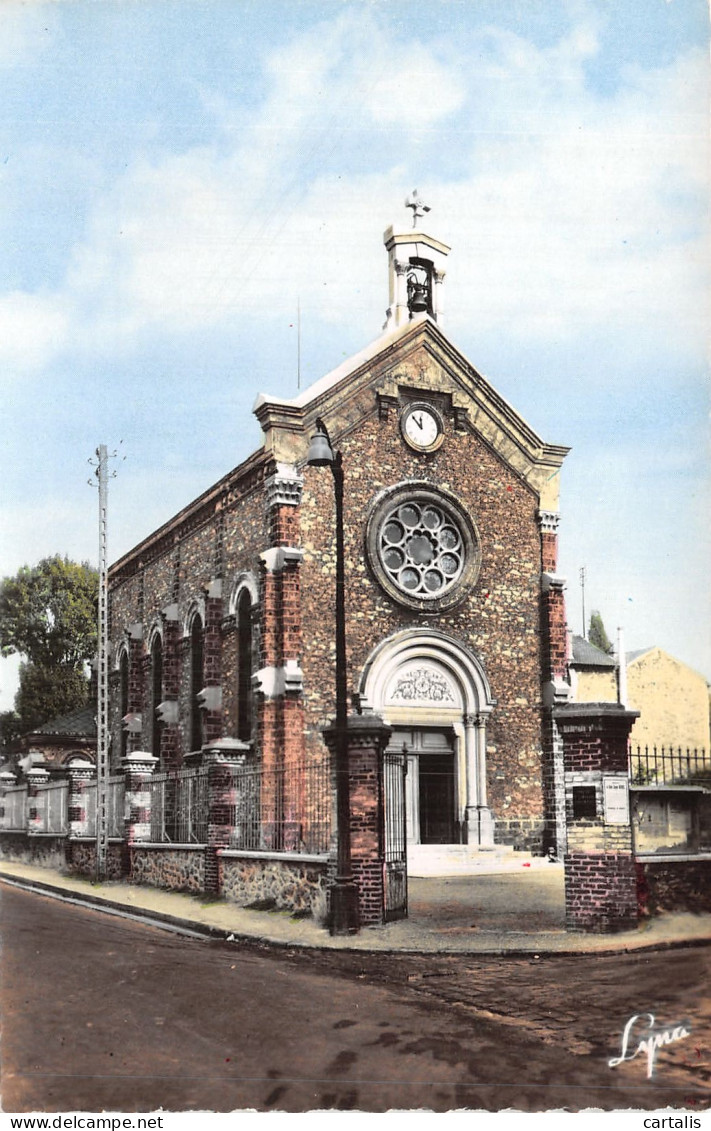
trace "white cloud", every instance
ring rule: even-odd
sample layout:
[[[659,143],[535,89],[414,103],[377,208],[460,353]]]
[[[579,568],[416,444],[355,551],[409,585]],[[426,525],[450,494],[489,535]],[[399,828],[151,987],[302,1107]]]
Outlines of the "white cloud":
[[[500,330],[540,341],[558,341],[598,327],[662,335],[682,348],[701,336],[708,282],[705,234],[700,228],[706,161],[707,61],[693,53],[658,71],[629,70],[615,97],[603,98],[585,86],[585,64],[597,50],[597,29],[587,16],[553,46],[541,50],[518,36],[489,28],[479,39],[475,66],[450,43],[446,52],[384,31],[371,14],[360,9],[318,26],[272,52],[265,69],[270,86],[250,125],[230,129],[223,105],[215,145],[134,164],[101,201],[72,257],[63,296],[9,295],[3,306],[12,356],[28,367],[43,363],[70,331],[77,344],[113,349],[149,326],[183,331],[293,309],[296,295],[323,319],[360,318],[364,337],[376,336],[386,302],[385,261],[379,234],[398,211],[413,179],[437,207],[427,223],[454,246],[447,286],[448,323],[456,336],[475,319],[482,332]],[[342,178],[321,166],[340,145],[348,158],[351,135],[392,143],[369,168],[366,148],[358,172]],[[415,92],[409,84],[413,71],[425,80]]]
[[[35,56],[50,46],[58,17],[55,5],[48,0],[33,0],[29,3],[24,0],[3,0],[0,4],[0,67],[19,67],[28,56]]]
[[[55,356],[66,344],[69,318],[64,297],[57,295],[31,294],[17,291],[0,296],[0,361],[6,378],[37,370]]]

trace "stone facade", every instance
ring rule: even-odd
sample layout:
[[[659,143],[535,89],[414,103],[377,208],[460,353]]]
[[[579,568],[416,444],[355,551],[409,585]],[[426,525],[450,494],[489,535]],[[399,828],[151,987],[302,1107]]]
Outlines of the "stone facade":
[[[455,348],[440,328],[442,269],[429,265],[430,305],[403,317],[405,255],[416,252],[411,233],[392,236],[398,255],[389,261],[397,310],[381,339],[291,402],[260,395],[254,409],[264,432],[264,447],[113,566],[110,575],[112,755],[151,750],[164,770],[179,768],[188,755],[224,736],[249,743],[249,759],[269,770],[307,765],[325,756],[323,731],[335,714],[334,612],[336,559],[333,482],[328,469],[307,465],[308,438],[323,425],[342,460],[345,478],[344,523],[348,693],[362,711],[376,710],[398,733],[440,734],[450,797],[436,800],[435,771],[425,749],[413,756],[421,811],[417,827],[427,839],[486,847],[499,843],[537,851],[562,842],[564,809],[560,746],[551,709],[566,672],[564,582],[557,576],[558,474],[567,449],[544,443]],[[410,704],[390,697],[406,658],[411,667],[420,656],[432,679],[452,688],[449,703],[425,695]],[[279,844],[284,851],[297,846],[314,815],[300,791],[280,798]],[[409,497],[416,502],[420,533],[401,533],[401,549],[385,553],[386,512],[398,499],[406,514]],[[437,436],[419,443],[417,430],[425,417]],[[264,850],[276,843],[267,818],[262,827]],[[433,254],[446,256],[448,248],[427,237]],[[411,563],[407,569],[392,564],[398,557]],[[411,596],[413,572],[421,588]],[[429,810],[441,807],[439,825]]]

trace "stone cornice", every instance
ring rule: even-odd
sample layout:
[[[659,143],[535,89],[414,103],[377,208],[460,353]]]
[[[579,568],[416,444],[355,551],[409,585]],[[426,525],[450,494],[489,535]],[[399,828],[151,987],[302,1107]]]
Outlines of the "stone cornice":
[[[304,552],[302,549],[295,547],[273,547],[260,554],[260,558],[268,572],[277,572],[291,565],[297,565],[303,560]]]
[[[555,511],[539,510],[538,517],[540,528],[542,533],[557,533],[560,520],[560,514]]]
[[[287,660],[285,665],[280,667],[270,666],[262,669],[252,676],[253,687],[267,699],[272,699],[290,693],[301,693],[303,689],[303,674],[297,660]]]
[[[296,467],[292,464],[278,462],[276,471],[264,480],[265,496],[265,504],[268,509],[278,506],[298,506],[301,501],[303,486],[303,479],[298,473]]]

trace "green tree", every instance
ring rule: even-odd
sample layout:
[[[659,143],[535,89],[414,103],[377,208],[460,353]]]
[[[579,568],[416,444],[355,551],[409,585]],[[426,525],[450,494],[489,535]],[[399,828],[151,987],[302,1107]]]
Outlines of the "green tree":
[[[21,723],[20,719],[15,710],[0,712],[0,753],[4,757],[8,757],[11,752],[13,744],[22,732]]]
[[[608,654],[613,653],[613,647],[607,635],[600,612],[596,610],[591,613],[588,636],[589,642]]]
[[[0,652],[5,656],[18,653],[24,660],[20,668],[20,684],[15,703],[22,731],[31,730],[52,717],[70,712],[86,704],[88,687],[84,663],[95,655],[96,647],[96,621],[98,590],[98,572],[87,563],[77,563],[55,554],[32,567],[22,567],[14,577],[5,578],[0,586]]]

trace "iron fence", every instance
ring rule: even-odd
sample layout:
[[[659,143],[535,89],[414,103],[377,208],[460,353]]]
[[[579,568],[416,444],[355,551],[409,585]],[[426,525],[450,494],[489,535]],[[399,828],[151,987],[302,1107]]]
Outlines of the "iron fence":
[[[107,831],[109,838],[122,839],[124,835],[125,820],[124,816],[125,782],[123,774],[109,776],[107,783]],[[85,808],[85,824],[87,836],[97,836],[97,794],[98,788],[96,780],[87,784],[83,795]]]
[[[197,769],[190,769],[154,774],[150,782],[151,806],[151,825],[150,840],[155,843],[205,844],[207,840],[208,812],[207,769],[203,767]]]
[[[12,786],[4,790],[0,803],[0,828],[6,831],[24,831],[27,826],[27,801],[28,789],[26,785]]]
[[[37,787],[37,794],[35,800],[35,806],[37,815],[32,831],[60,835],[67,832],[68,824],[68,784],[66,780],[55,782],[48,782]]]
[[[125,815],[124,811],[125,797],[125,781],[124,774],[110,776],[107,783],[107,810],[108,832],[109,838],[123,838],[125,827]]]
[[[331,769],[329,759],[314,762],[291,764],[276,768],[250,767],[234,767],[232,771],[232,798],[234,806],[233,832],[230,847],[248,850],[323,854],[329,851],[331,832]]]
[[[217,821],[232,828],[229,846],[240,849],[321,854],[329,852],[331,833],[331,768],[328,758],[317,762],[293,764],[276,768],[256,766],[223,766],[228,777],[221,783],[218,804],[223,810]],[[208,766],[154,774],[145,788],[150,791],[150,840],[154,843],[179,844],[207,844],[209,819]],[[30,823],[34,831],[60,834],[68,831],[68,782],[62,781],[40,785],[35,807],[36,817],[29,823],[32,806],[27,804],[27,785],[7,788],[0,803],[0,830],[26,830]],[[108,837],[121,839],[125,832],[125,779],[120,773],[107,779],[107,807]],[[82,799],[84,835],[91,837],[97,834],[97,783],[87,783]]]
[[[652,745],[629,747],[628,753],[630,782],[632,786],[658,785],[662,786],[681,785],[707,785],[711,790],[711,752],[704,749]]]

